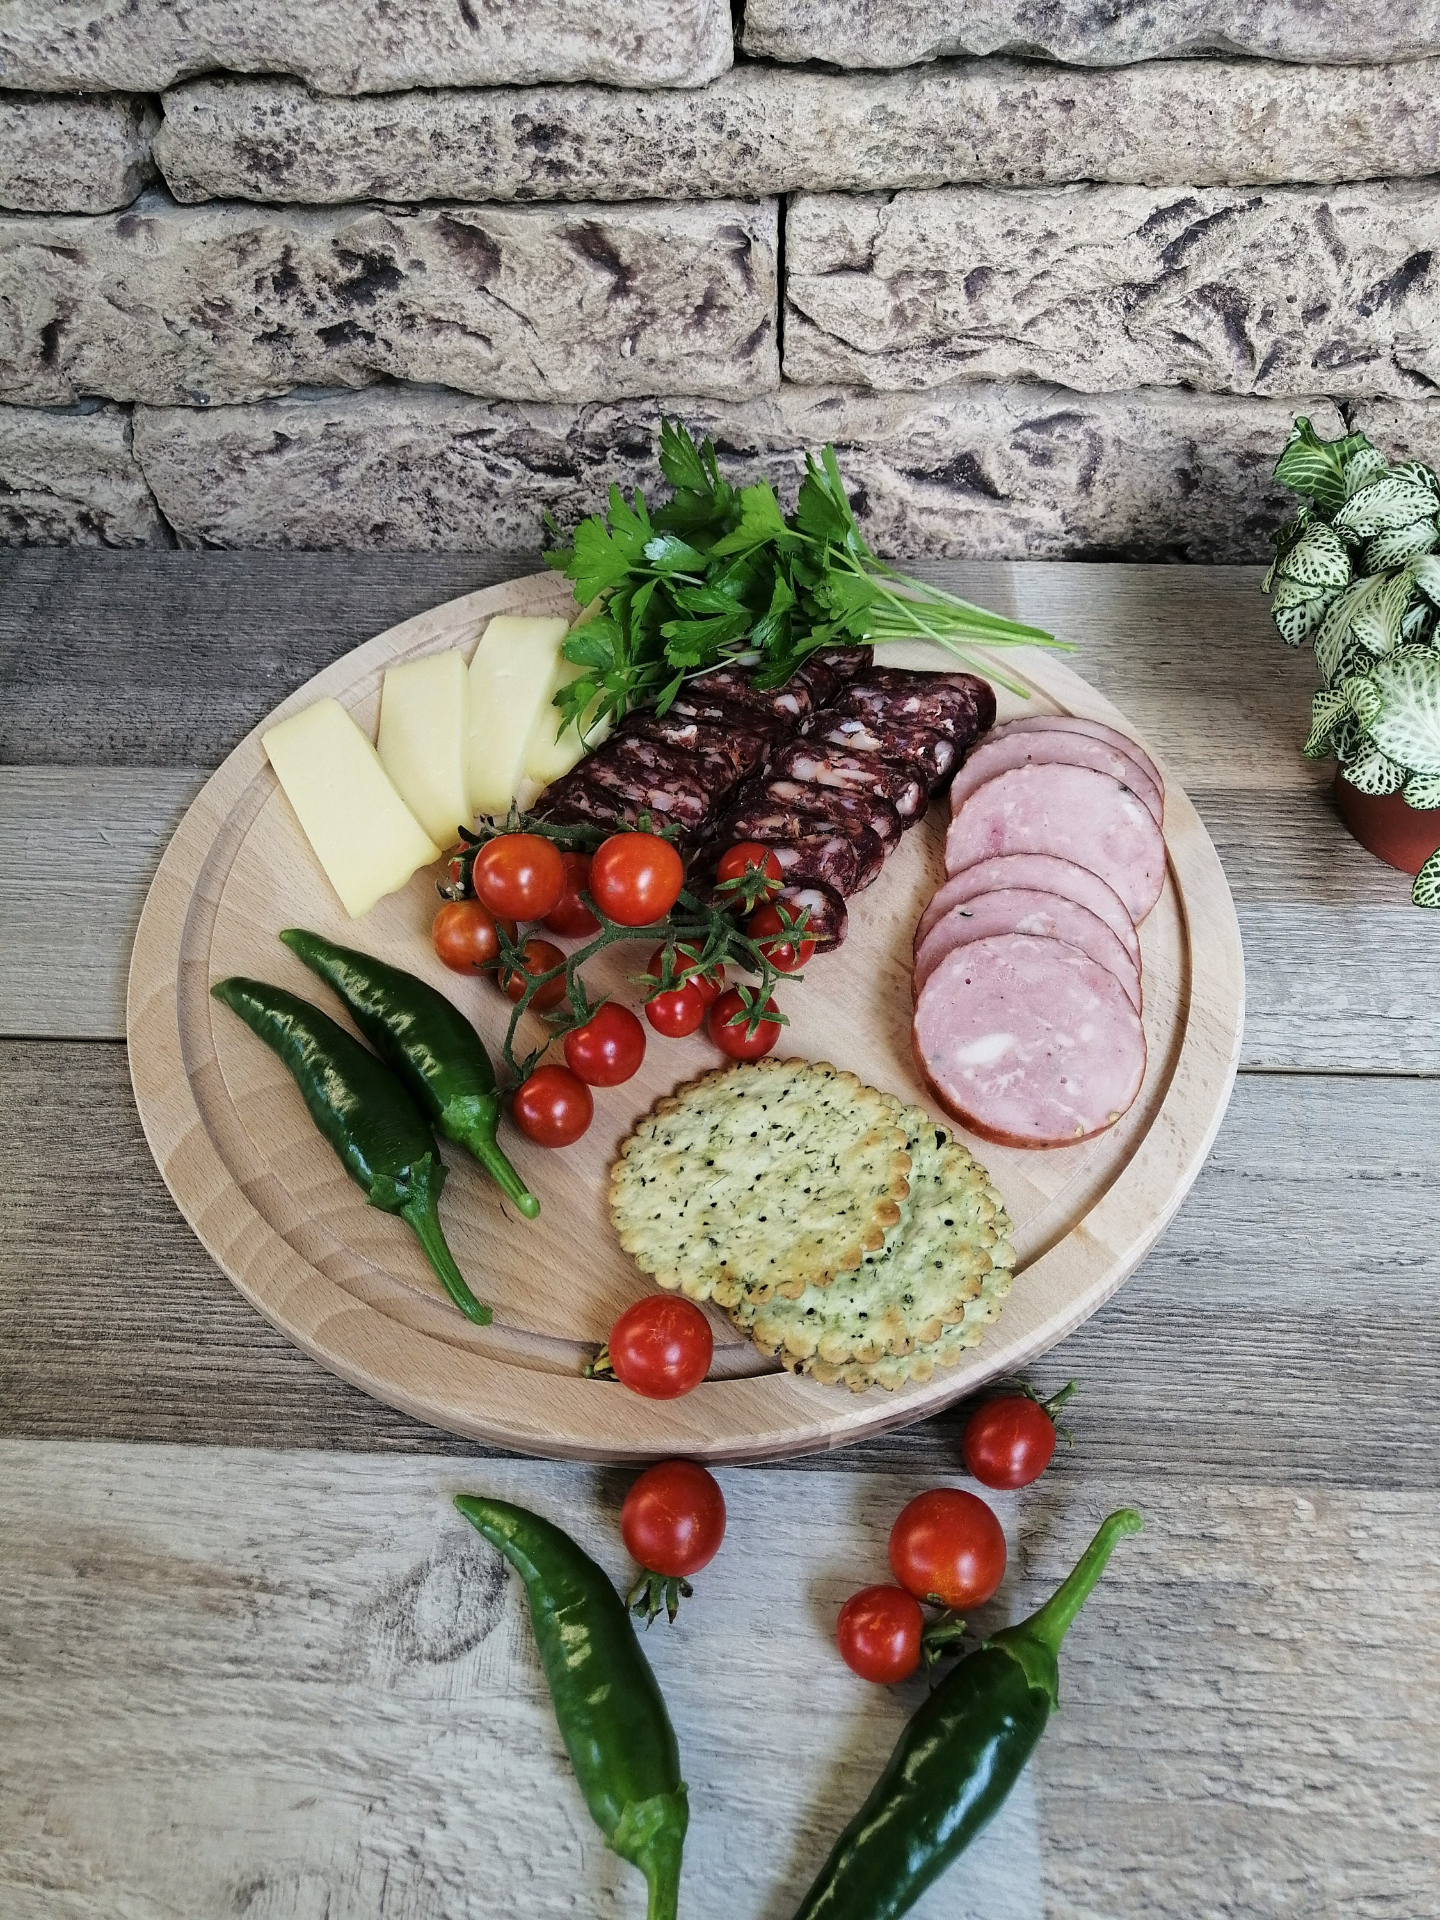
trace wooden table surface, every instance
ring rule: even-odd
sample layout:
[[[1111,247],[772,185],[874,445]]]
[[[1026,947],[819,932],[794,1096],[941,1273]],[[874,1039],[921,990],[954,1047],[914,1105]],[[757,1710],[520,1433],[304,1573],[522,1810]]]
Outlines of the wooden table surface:
[[[3,1920],[454,1920],[640,1914],[639,1879],[603,1850],[567,1771],[514,1585],[447,1504],[463,1488],[528,1500],[570,1527],[622,1578],[616,1516],[627,1475],[495,1457],[366,1400],[293,1350],[248,1308],[191,1237],[154,1170],[129,1097],[122,999],[130,936],[159,850],[208,770],[291,688],[360,640],[442,599],[527,569],[473,558],[14,551],[0,555],[0,1903]],[[1251,570],[1024,564],[930,568],[956,590],[1080,642],[1076,667],[1130,714],[1188,788],[1219,847],[1237,902],[1247,957],[1248,1026],[1236,1094],[1208,1166],[1163,1241],[1112,1303],[1033,1372],[1046,1389],[1075,1375],[1074,1442],[1034,1490],[996,1500],[1011,1543],[1010,1574],[979,1626],[1012,1617],[1049,1589],[1111,1505],[1136,1503],[1147,1517],[1068,1639],[1059,1716],[1001,1819],[918,1911],[932,1920],[1190,1920],[1203,1915],[1409,1920],[1440,1913],[1440,1523],[1433,1225],[1440,1211],[1440,920],[1408,906],[1408,884],[1346,838],[1319,770],[1300,759],[1314,664],[1279,645]],[[647,1639],[678,1726],[693,1808],[683,1910],[693,1920],[784,1920],[919,1696],[864,1688],[840,1666],[829,1641],[840,1598],[883,1573],[888,1522],[910,1492],[959,1475],[961,1410],[822,1460],[722,1473],[731,1529],[681,1626]]]

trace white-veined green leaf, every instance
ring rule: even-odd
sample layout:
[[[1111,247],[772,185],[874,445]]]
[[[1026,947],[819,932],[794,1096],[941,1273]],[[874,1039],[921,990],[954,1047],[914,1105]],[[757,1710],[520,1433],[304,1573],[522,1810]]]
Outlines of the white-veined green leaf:
[[[1428,464],[1418,461],[1411,461],[1398,464],[1391,470],[1398,476],[1412,480],[1421,485],[1428,487],[1440,496],[1440,477]]]
[[[1431,640],[1436,625],[1436,609],[1426,598],[1415,598],[1401,622],[1401,642],[1411,644],[1425,644]]]
[[[1424,863],[1416,877],[1412,890],[1412,902],[1419,907],[1430,908],[1440,907],[1440,850]]]
[[[1334,684],[1342,651],[1347,642],[1356,641],[1372,653],[1388,652],[1398,639],[1401,622],[1412,591],[1412,583],[1406,570],[1394,575],[1367,576],[1353,583],[1336,598],[1322,621],[1315,642],[1317,660],[1327,684]]]
[[[1370,749],[1363,731],[1348,710],[1335,723],[1332,738],[1335,753],[1343,767],[1360,758]]]
[[[1414,575],[1416,584],[1432,603],[1440,606],[1440,556],[1431,555],[1418,560],[1411,569]]]
[[[1395,658],[1378,661],[1371,677],[1381,696],[1381,709],[1367,729],[1376,746],[1411,773],[1440,773],[1440,652],[1428,649],[1407,649]]]
[[[1350,675],[1341,682],[1338,692],[1347,707],[1362,727],[1368,728],[1371,721],[1380,711],[1382,699],[1367,673]]]
[[[1296,492],[1315,500],[1321,507],[1332,511],[1347,497],[1343,475],[1345,462],[1370,447],[1368,440],[1362,434],[1353,434],[1328,442],[1316,435],[1307,417],[1296,418],[1275,471],[1276,480]]]
[[[1272,617],[1283,641],[1290,647],[1298,646],[1315,631],[1323,617],[1329,601],[1327,595],[1314,595],[1292,605],[1282,605],[1277,601],[1271,605]]]
[[[1342,476],[1345,498],[1350,499],[1360,490],[1382,478],[1390,471],[1385,456],[1362,436],[1350,436],[1363,442],[1354,452],[1344,455],[1342,462]],[[1343,449],[1348,443],[1339,442],[1336,447]]]
[[[1431,810],[1440,809],[1440,775],[1412,773],[1405,783],[1403,791],[1407,804],[1418,810]]]
[[[1372,747],[1354,759],[1344,763],[1344,776],[1347,782],[1361,792],[1376,797],[1383,797],[1397,792],[1403,784],[1406,771],[1377,748]]]
[[[1409,479],[1389,473],[1369,483],[1353,494],[1335,516],[1333,524],[1336,531],[1353,540],[1368,540],[1380,534],[1407,526],[1416,521],[1434,517],[1440,501],[1432,490]]]
[[[1276,584],[1272,598],[1272,607],[1285,608],[1301,605],[1317,599],[1328,605],[1329,598],[1323,589],[1299,580],[1282,577]]]
[[[1321,689],[1312,696],[1312,718],[1311,731],[1303,750],[1306,757],[1318,759],[1326,757],[1332,750],[1332,735],[1336,722],[1348,711],[1345,697],[1337,690]]]
[[[1417,559],[1433,551],[1440,542],[1440,529],[1433,514],[1427,518],[1415,521],[1406,526],[1379,535],[1368,543],[1363,552],[1363,570],[1368,573],[1383,572]]]
[[[1344,542],[1331,527],[1320,521],[1310,521],[1299,535],[1278,558],[1277,565],[1278,579],[1305,583],[1312,587],[1342,588],[1351,582],[1352,570],[1349,555]]]

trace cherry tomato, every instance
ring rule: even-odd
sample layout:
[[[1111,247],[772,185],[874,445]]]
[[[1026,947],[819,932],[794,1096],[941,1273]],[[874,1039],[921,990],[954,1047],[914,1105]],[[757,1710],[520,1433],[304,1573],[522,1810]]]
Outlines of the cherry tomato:
[[[628,1081],[638,1070],[644,1057],[646,1043],[644,1029],[634,1013],[614,1002],[607,1001],[600,1006],[585,1025],[566,1034],[563,1044],[566,1060],[572,1072],[590,1086],[612,1086]]]
[[[923,1493],[911,1501],[896,1519],[889,1539],[889,1562],[896,1579],[913,1595],[962,1612],[982,1604],[995,1594],[1005,1573],[1006,1547],[1003,1531],[991,1508],[976,1496],[960,1489],[940,1488]]]
[[[725,977],[723,964],[718,964],[707,972],[691,974],[685,984],[694,988],[708,1009],[723,989]],[[694,964],[699,958],[699,952],[693,947],[677,946],[673,973],[678,975],[685,966]],[[656,979],[663,978],[664,946],[654,949],[647,963],[647,972]]]
[[[680,1397],[701,1383],[710,1367],[713,1351],[713,1332],[703,1312],[692,1301],[676,1295],[659,1294],[645,1297],[625,1310],[612,1327],[607,1345],[612,1370],[621,1383],[643,1397],[664,1400]]]
[[[499,975],[499,984],[510,999],[518,1002],[527,986],[526,976],[543,974],[563,964],[566,955],[551,942],[531,937],[523,945],[523,971],[508,968]],[[554,1007],[566,997],[564,974],[560,974],[539,989],[529,1003],[530,1010],[542,1012]]]
[[[498,961],[500,952],[496,918],[479,901],[469,899],[447,903],[438,910],[432,928],[432,937],[436,954],[447,967],[460,972],[486,971]],[[501,919],[498,924],[512,942],[517,937],[515,921]]]
[[[491,912],[520,920],[537,920],[553,910],[564,892],[565,876],[562,855],[553,842],[536,834],[518,833],[497,836],[479,849],[474,860],[471,877],[474,894]]]
[[[1057,1435],[1054,1420],[1046,1407],[1023,1395],[1008,1395],[985,1402],[969,1419],[962,1435],[962,1453],[966,1467],[977,1480],[991,1488],[1009,1490],[1027,1486],[1040,1477],[1054,1454]]]
[[[571,1072],[557,1065],[541,1065],[517,1089],[513,1097],[512,1116],[517,1127],[528,1139],[543,1147],[556,1148],[570,1145],[585,1133],[593,1119],[594,1105],[590,1089]]]
[[[622,926],[646,926],[666,917],[677,900],[683,880],[683,862],[675,846],[656,835],[636,831],[619,833],[603,841],[591,860],[590,894],[601,913]]]
[[[746,921],[746,932],[760,943],[772,967],[783,973],[794,972],[807,965],[817,948],[814,939],[802,937],[798,942],[788,937],[776,939],[771,936],[785,934],[779,912],[774,906],[765,905],[758,908]]]
[[[874,1585],[852,1595],[841,1608],[836,1631],[837,1646],[846,1664],[861,1678],[887,1686],[910,1678],[921,1662],[924,1618],[918,1601],[904,1589],[889,1585]]]
[[[704,1568],[714,1557],[723,1541],[726,1517],[724,1499],[717,1482],[703,1467],[688,1461],[674,1459],[648,1468],[631,1486],[622,1506],[621,1531],[626,1549],[643,1569],[669,1577],[686,1577]]]
[[[591,936],[599,931],[601,925],[579,896],[589,890],[591,859],[587,854],[570,852],[561,856],[564,873],[564,885],[557,904],[543,916],[544,924],[552,931],[567,937]]]
[[[736,1060],[754,1060],[768,1054],[778,1041],[783,1027],[775,1020],[762,1018],[753,1034],[747,1031],[748,1014],[738,990],[732,988],[721,994],[708,1011],[708,1032],[712,1041],[722,1053]],[[772,999],[766,1002],[764,1012],[771,1015],[777,1010]]]
[[[780,890],[783,880],[783,870],[774,852],[761,843],[749,841],[735,844],[722,854],[716,869],[717,884],[741,879],[753,868],[763,869],[771,883],[759,898],[766,900],[772,899]]]
[[[706,1007],[701,992],[692,982],[681,987],[657,994],[645,1004],[646,1019],[655,1031],[668,1038],[684,1037],[696,1031],[706,1018]]]

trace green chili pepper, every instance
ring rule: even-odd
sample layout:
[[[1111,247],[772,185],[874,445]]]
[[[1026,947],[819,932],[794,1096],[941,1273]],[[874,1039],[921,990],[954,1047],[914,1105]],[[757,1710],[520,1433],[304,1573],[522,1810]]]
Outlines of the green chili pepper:
[[[410,1226],[452,1302],[476,1324],[490,1325],[492,1311],[475,1298],[456,1266],[440,1226],[436,1203],[447,1173],[430,1131],[402,1084],[359,1043],[322,1012],[280,987],[234,976],[214,984],[212,994],[231,1008],[280,1057],[297,1083],[310,1114],[372,1206],[401,1217]]]
[[[459,1495],[455,1506],[515,1567],[526,1587],[534,1633],[565,1745],[592,1816],[610,1848],[642,1871],[649,1889],[647,1920],[674,1920],[688,1813],[687,1787],[681,1777],[677,1743],[665,1704],[622,1601],[602,1569],[560,1529],[525,1509],[500,1501]]]
[[[1142,1528],[1141,1516],[1130,1508],[1110,1514],[1068,1578],[1046,1604],[1028,1619],[999,1633],[956,1665],[913,1716],[869,1798],[840,1838],[797,1912],[794,1920],[898,1920],[957,1857],[1002,1805],[1033,1751],[1058,1700],[1058,1651],[1068,1628],[1098,1580],[1118,1539]]]
[[[278,937],[343,1000],[361,1031],[405,1083],[421,1109],[444,1136],[468,1150],[527,1219],[538,1216],[540,1205],[495,1141],[501,1107],[491,1064],[475,1029],[448,998],[417,977],[357,951],[337,946],[315,933],[289,928]]]

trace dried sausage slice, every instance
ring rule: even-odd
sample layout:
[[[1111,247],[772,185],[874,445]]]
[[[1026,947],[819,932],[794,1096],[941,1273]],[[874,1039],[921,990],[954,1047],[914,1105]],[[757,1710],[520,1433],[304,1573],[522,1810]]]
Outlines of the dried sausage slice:
[[[835,709],[826,709],[810,716],[797,731],[818,744],[835,746],[847,752],[872,753],[887,759],[923,767],[931,794],[943,789],[960,759],[956,741],[942,733],[898,723],[874,723],[858,715],[841,713]]]
[[[1060,895],[1090,909],[1114,932],[1137,967],[1140,963],[1140,945],[1134,924],[1119,895],[1096,873],[1071,861],[1043,854],[1013,854],[983,860],[954,874],[939,888],[918,923],[914,939],[916,951],[933,926],[953,908],[981,894],[1008,887],[1027,888]]]
[[[1035,715],[1022,717],[994,730],[997,737],[1015,732],[1038,731],[1058,731],[1076,733],[1109,743],[1138,763],[1149,776],[1163,799],[1164,787],[1163,778],[1150,756],[1130,737],[1102,723],[1069,715]]]
[[[946,836],[945,863],[950,874],[985,858],[1010,853],[1049,853],[1090,868],[1114,887],[1137,925],[1156,903],[1165,879],[1165,844],[1159,827],[1136,794],[1106,773],[1056,762],[1048,765],[1028,764],[997,775],[975,791],[952,821]]]
[[[771,775],[741,792],[741,801],[791,808],[842,828],[852,820],[859,820],[877,834],[887,853],[900,843],[902,827],[897,810],[887,799],[870,794],[847,792],[842,789]]]
[[[708,701],[723,699],[779,720],[789,727],[811,713],[814,703],[808,688],[794,677],[783,686],[767,689],[758,688],[739,668],[721,667],[706,672],[689,683],[686,690],[690,697]]]
[[[1012,1146],[1045,1147],[1073,1144],[1111,1127],[1133,1103],[1145,1074],[1145,1043],[1142,1022],[1115,976],[1071,945],[1026,934],[1006,934],[971,943],[950,953],[929,977],[916,1000],[911,1041],[919,1071],[941,1104],[964,1126],[987,1140]]]
[[[999,773],[1020,765],[1058,762],[1090,767],[1113,776],[1138,794],[1159,826],[1163,819],[1163,794],[1140,763],[1109,742],[1083,734],[1055,729],[1038,729],[993,735],[979,743],[956,774],[949,793],[952,816],[978,787]]]
[[[866,794],[888,800],[906,828],[917,823],[925,814],[928,801],[928,779],[924,770],[912,764],[885,760],[875,754],[848,752],[840,748],[799,740],[784,745],[770,761],[768,772],[771,778],[788,779],[857,794]]]
[[[995,695],[987,682],[967,673],[925,673],[892,668],[874,668],[865,676],[848,684],[835,704],[837,711],[861,717],[943,733],[963,747],[987,731],[995,717]]]
[[[1022,888],[1008,888],[978,895],[951,910],[933,926],[916,951],[914,962],[914,989],[917,994],[941,960],[958,947],[996,934],[1017,933],[1065,941],[1116,975],[1138,1013],[1142,1006],[1140,970],[1112,931],[1096,915],[1074,901],[1052,893]]]

